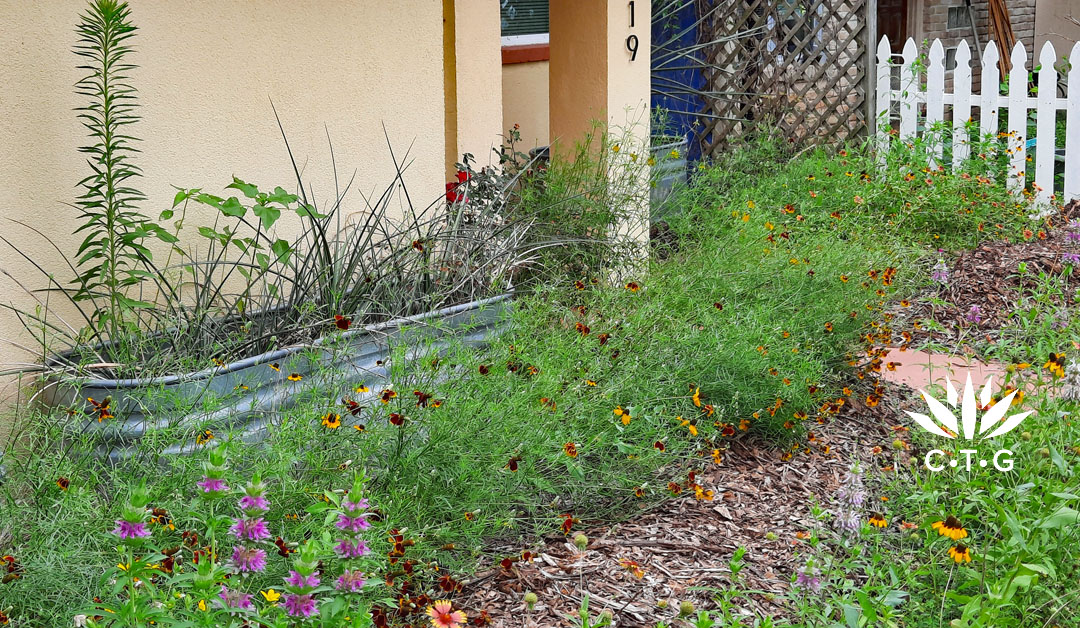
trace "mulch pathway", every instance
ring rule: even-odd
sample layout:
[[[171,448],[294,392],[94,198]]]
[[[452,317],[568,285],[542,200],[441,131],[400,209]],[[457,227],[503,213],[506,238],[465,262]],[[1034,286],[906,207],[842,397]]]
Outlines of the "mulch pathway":
[[[663,503],[624,522],[575,530],[570,536],[548,535],[531,562],[516,561],[509,571],[495,564],[472,579],[456,602],[466,609],[486,609],[497,626],[572,626],[566,616],[577,611],[584,593],[588,593],[590,611],[612,610],[615,626],[655,626],[659,621],[672,622],[682,601],[691,600],[697,609],[712,609],[716,590],[751,591],[735,597],[736,613],[777,618],[789,616],[783,596],[790,588],[792,574],[801,564],[796,555],[804,550],[804,532],[817,525],[810,511],[810,501],[827,502],[857,449],[865,453],[874,444],[890,442],[886,404],[872,409],[855,403],[816,432],[815,442],[786,462],[780,460],[784,452],[755,441],[736,441],[721,465],[710,464],[695,480],[715,493],[712,501],[699,500],[690,494]],[[739,546],[747,548],[737,582],[733,581],[728,561]],[[488,556],[520,555],[521,547],[491,547]],[[573,546],[573,536],[580,530],[590,539],[584,552]],[[539,600],[530,614],[525,612],[524,593],[535,592]],[[644,571],[640,580],[622,563],[629,559]]]

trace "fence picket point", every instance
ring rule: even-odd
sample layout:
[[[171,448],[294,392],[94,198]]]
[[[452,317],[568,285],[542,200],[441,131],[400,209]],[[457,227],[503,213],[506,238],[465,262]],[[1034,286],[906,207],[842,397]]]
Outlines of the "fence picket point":
[[[891,47],[887,36],[883,36],[877,48],[876,57],[877,61],[876,90],[876,109],[875,114],[877,119],[878,159],[880,165],[884,166],[891,127],[889,123],[889,117],[892,101],[891,76]]]
[[[1057,71],[1054,66],[1056,55],[1052,43],[1045,41],[1039,56],[1038,86],[1036,116],[1035,174],[1034,180],[1037,202],[1045,204],[1050,202],[1054,189],[1054,180],[1056,141],[1055,135],[1056,127],[1056,114],[1055,103],[1057,84]]]
[[[1074,198],[1080,198],[1080,71],[1070,71],[1068,75],[1067,95],[1069,96],[1066,111],[1065,174],[1064,191],[1062,199],[1065,203]],[[1070,55],[1070,61],[1071,67],[1076,68],[1080,61],[1080,41],[1073,45]]]
[[[953,75],[953,120],[952,143],[952,164],[954,168],[958,168],[970,157],[970,139],[967,125],[971,117],[971,86],[972,79],[970,63],[971,57],[970,48],[965,39],[960,41],[955,58],[957,64]]]
[[[1009,74],[1008,91],[1007,145],[1010,155],[1007,187],[1018,195],[1023,191],[1026,181],[1026,145],[1027,135],[1026,130],[1028,106],[1028,77],[1026,67],[1027,55],[1022,42],[1017,41],[1011,53],[1012,67]]]
[[[945,89],[945,69],[944,65],[945,53],[944,48],[939,39],[935,39],[930,48],[928,59],[926,98],[926,116],[924,133],[932,133],[932,126],[944,124],[944,103],[943,96]],[[934,157],[930,165],[935,166],[941,162],[943,151],[943,138],[939,132],[932,140],[932,152]]]
[[[913,39],[909,38],[905,44],[902,54],[903,58],[903,64],[901,68],[900,89],[900,138],[904,141],[912,141],[916,138],[917,130],[917,98],[921,87],[920,83],[921,77],[916,74],[915,66],[918,56],[918,49]]]
[[[942,166],[945,136],[951,135],[951,167],[957,170],[971,155],[971,145],[976,140],[971,109],[978,108],[978,138],[993,140],[988,150],[993,154],[1002,143],[1007,152],[1008,167],[1006,186],[1017,196],[1023,195],[1030,176],[1034,202],[1043,207],[1059,197],[1063,202],[1080,197],[1080,131],[1080,95],[1080,72],[1069,72],[1066,97],[1058,97],[1057,53],[1050,42],[1043,43],[1037,61],[1037,93],[1029,93],[1029,82],[1027,52],[1022,42],[1017,42],[1009,54],[1012,68],[1004,79],[1007,84],[1006,93],[1001,93],[1001,78],[998,66],[1001,52],[993,41],[987,42],[979,59],[981,74],[979,93],[973,93],[972,47],[963,39],[956,47],[951,92],[945,90],[945,48],[937,38],[931,44],[927,57],[926,84],[923,89],[918,45],[909,37],[904,45],[900,70],[900,90],[893,90],[891,82],[891,46],[884,36],[877,48],[877,113],[886,122],[893,103],[899,102],[899,139],[909,144],[922,136],[930,151],[931,164]],[[1060,197],[1055,192],[1055,169],[1059,156],[1056,136],[1058,111],[1066,111],[1066,134],[1064,151],[1065,177]],[[1035,111],[1035,137],[1032,141],[1034,164],[1028,167],[1028,112]],[[880,163],[890,140],[887,124],[879,124]],[[1080,42],[1070,51],[1070,64],[1080,64]],[[1007,108],[1006,134],[999,131],[1001,107]],[[946,131],[941,135],[928,133],[936,126]],[[919,126],[921,111],[925,111],[923,126]]]

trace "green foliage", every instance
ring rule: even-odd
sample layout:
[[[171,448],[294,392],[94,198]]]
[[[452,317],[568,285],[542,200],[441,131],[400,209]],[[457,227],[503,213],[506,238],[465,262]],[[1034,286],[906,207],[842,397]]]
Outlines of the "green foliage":
[[[1002,218],[1000,186],[944,173],[925,173],[917,160],[878,176],[870,155],[818,152],[779,165],[742,162],[746,177],[720,165],[700,169],[692,186],[675,199],[683,210],[671,223],[665,258],[651,260],[614,286],[592,257],[565,259],[519,296],[507,332],[482,350],[456,347],[439,353],[422,337],[396,337],[386,368],[396,394],[351,413],[341,399],[355,395],[347,367],[324,366],[303,381],[288,409],[267,413],[265,440],[257,446],[244,442],[245,434],[196,418],[150,430],[133,455],[110,468],[91,456],[94,436],[73,433],[67,413],[33,416],[17,455],[4,457],[9,472],[0,495],[0,527],[26,531],[11,551],[33,575],[0,590],[0,606],[31,622],[65,624],[100,591],[98,577],[116,563],[110,531],[132,479],[152,473],[150,505],[166,509],[176,529],[153,528],[154,547],[177,545],[182,530],[215,528],[206,508],[191,497],[193,485],[206,473],[201,459],[162,453],[212,428],[216,442],[227,442],[230,483],[258,468],[267,479],[272,533],[293,544],[306,536],[321,542],[328,511],[359,469],[381,518],[372,537],[376,556],[386,556],[391,528],[410,541],[402,558],[440,565],[440,575],[475,569],[487,538],[528,546],[566,522],[575,534],[585,522],[623,518],[677,490],[711,499],[686,473],[725,461],[727,444],[751,431],[782,443],[776,464],[839,395],[852,353],[887,298],[920,286],[933,248],[977,242],[979,222],[1014,230],[1023,213],[1011,206]],[[262,227],[255,205],[269,206],[271,193],[235,181],[244,199],[211,201],[233,221],[251,221],[243,235],[215,228],[231,249]],[[891,601],[886,590],[915,590],[884,572],[867,586],[866,608]],[[589,236],[583,224],[609,209],[584,194],[568,228]],[[738,625],[733,597],[721,597],[719,610],[697,622]],[[276,574],[243,582],[248,592],[281,586]],[[417,591],[435,590],[435,574],[417,567]],[[353,349],[332,339],[319,349],[343,359]],[[379,586],[364,594],[375,605],[397,593]],[[557,179],[545,189],[522,192],[539,196],[573,186]],[[863,611],[852,583],[842,599],[858,613]],[[208,414],[229,399],[207,396],[200,409]],[[1064,520],[1058,503],[1041,520]],[[737,574],[747,557],[732,556],[729,568]],[[1051,531],[1035,524],[1024,542]],[[885,285],[881,271],[896,267],[895,281]],[[1057,471],[1052,454],[1041,464],[1045,473]],[[274,206],[286,215],[302,198]],[[755,147],[763,155],[779,155],[776,145]],[[327,415],[343,417],[339,428],[322,422]],[[71,480],[67,491],[55,484],[60,475]],[[831,602],[826,615],[849,612]]]

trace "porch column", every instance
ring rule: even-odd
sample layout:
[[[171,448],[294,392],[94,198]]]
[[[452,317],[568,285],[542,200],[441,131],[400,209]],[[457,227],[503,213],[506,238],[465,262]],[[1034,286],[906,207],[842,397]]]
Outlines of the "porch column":
[[[650,91],[650,0],[550,0],[550,61],[549,66],[550,114],[550,132],[552,140],[568,150],[590,130],[594,121],[606,122],[613,128],[633,129],[640,140],[648,140]]]
[[[501,20],[498,2],[491,0],[443,0],[444,79],[446,152],[445,157],[448,178],[453,176],[455,163],[459,161],[464,153],[472,153],[480,167],[493,162],[492,148],[502,143],[502,83]]]
[[[573,154],[574,146],[594,129],[594,122],[604,122],[613,141],[619,144],[618,152],[611,155],[611,172],[630,162],[642,163],[649,157],[650,97],[651,0],[550,0],[549,116],[552,151],[565,155]],[[648,167],[632,168],[639,173],[636,192],[631,200],[635,216],[619,227],[622,233],[631,235],[642,244],[643,255],[648,241],[649,196]]]

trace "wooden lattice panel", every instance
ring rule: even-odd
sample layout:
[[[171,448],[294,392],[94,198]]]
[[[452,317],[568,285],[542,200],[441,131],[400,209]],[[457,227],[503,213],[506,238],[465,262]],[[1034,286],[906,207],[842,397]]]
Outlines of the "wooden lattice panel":
[[[867,0],[696,0],[705,60],[706,95],[702,118],[704,132],[700,134],[703,155],[711,155],[764,120],[775,123],[798,144],[834,142],[866,131],[866,76],[868,58]]]

